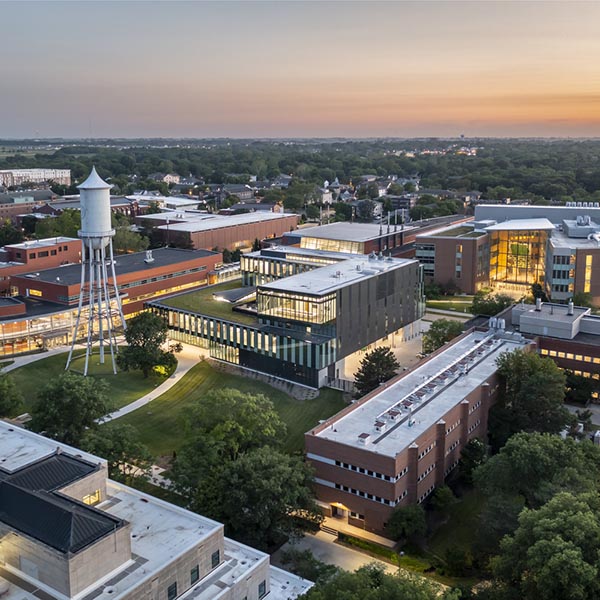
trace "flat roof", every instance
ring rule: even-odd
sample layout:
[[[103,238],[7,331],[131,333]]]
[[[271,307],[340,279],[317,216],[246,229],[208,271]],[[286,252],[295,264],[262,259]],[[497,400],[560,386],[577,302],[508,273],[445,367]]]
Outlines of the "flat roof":
[[[578,249],[596,249],[600,248],[600,244],[595,240],[585,237],[581,238],[569,237],[566,232],[557,229],[551,234],[550,242],[553,248]]]
[[[115,270],[118,277],[122,275],[150,270],[159,267],[175,265],[178,263],[219,254],[208,250],[191,250],[167,247],[152,250],[153,262],[146,262],[146,251],[115,256]],[[53,283],[58,283],[62,285],[74,285],[81,282],[81,264],[76,263],[44,270],[31,272],[27,274],[21,274],[13,276],[23,279]],[[112,278],[109,271],[109,280]]]
[[[37,240],[33,240],[15,244],[7,244],[4,248],[19,249],[35,249],[53,246],[63,243],[77,241],[82,241],[77,238],[63,237],[53,237]]]
[[[390,231],[388,235],[387,230],[387,223],[378,224],[349,222],[338,222],[325,225],[306,228],[294,231],[291,235],[303,237],[326,239],[342,241],[365,242],[396,233],[401,231],[400,225],[390,224]],[[411,225],[407,226],[405,225],[402,231],[406,232],[418,228]]]
[[[554,230],[555,226],[546,218],[527,218],[521,219],[508,220],[486,227],[486,231],[511,231],[534,230]]]
[[[490,377],[496,370],[496,359],[503,353],[525,347],[531,342],[514,333],[500,335],[489,332],[473,331],[452,344],[444,351],[419,365],[384,387],[381,391],[363,402],[357,403],[354,409],[338,417],[334,416],[327,421],[327,426],[315,435],[319,437],[393,458],[410,445],[421,435],[441,419],[450,410],[462,402],[465,397]],[[381,432],[374,429],[377,421],[385,423],[385,427]],[[360,441],[361,437],[368,439],[366,443]],[[396,413],[392,420],[390,410]]]
[[[33,463],[56,454],[57,450],[66,452],[90,463],[104,465],[107,461],[99,457],[29,431],[15,426],[0,419],[0,468],[5,471],[11,473]]]
[[[299,216],[292,213],[276,213],[260,211],[227,216],[220,215],[203,216],[177,223],[158,226],[158,229],[172,231],[193,232],[208,231],[218,229],[238,226],[255,223],[280,220],[288,217]]]
[[[591,309],[584,307],[574,306],[572,315],[568,315],[569,305],[547,302],[542,302],[541,307],[539,310],[532,304],[519,303],[514,305],[512,310],[517,312],[520,315],[527,315],[528,318],[539,319],[552,322],[557,322],[570,323],[582,317],[591,313]]]
[[[245,254],[245,257],[267,258],[273,260],[281,260],[287,262],[294,262],[294,257],[299,257],[308,259],[312,258],[317,259],[328,259],[333,262],[356,258],[356,254],[323,250],[306,248],[295,246],[275,245],[261,250]],[[310,260],[302,260],[302,262],[310,262]]]
[[[324,295],[360,281],[375,277],[382,273],[401,268],[414,263],[418,264],[418,260],[386,257],[382,261],[378,258],[370,258],[366,255],[354,256],[347,260],[302,273],[259,286],[257,290],[282,291],[311,294],[316,295]]]

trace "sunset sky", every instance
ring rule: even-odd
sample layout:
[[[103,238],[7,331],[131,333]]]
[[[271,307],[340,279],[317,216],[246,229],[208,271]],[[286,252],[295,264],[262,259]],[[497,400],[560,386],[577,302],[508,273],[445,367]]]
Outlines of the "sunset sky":
[[[0,48],[0,137],[240,137],[489,136],[600,136],[600,2],[307,2],[246,2],[1,2]]]

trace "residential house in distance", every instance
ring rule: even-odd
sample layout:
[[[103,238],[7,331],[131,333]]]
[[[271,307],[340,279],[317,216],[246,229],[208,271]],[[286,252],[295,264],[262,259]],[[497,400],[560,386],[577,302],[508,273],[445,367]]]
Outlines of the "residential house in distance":
[[[147,178],[154,181],[167,183],[168,185],[173,184],[179,184],[181,180],[180,174],[172,173],[165,174],[163,173],[154,173],[150,175]]]
[[[0,513],[2,597],[6,600],[138,600],[144,598],[152,600],[230,600],[245,598],[249,600],[292,600],[309,589],[311,583],[290,573],[271,567],[268,555],[225,537],[222,524],[110,480],[105,460],[0,420]]]

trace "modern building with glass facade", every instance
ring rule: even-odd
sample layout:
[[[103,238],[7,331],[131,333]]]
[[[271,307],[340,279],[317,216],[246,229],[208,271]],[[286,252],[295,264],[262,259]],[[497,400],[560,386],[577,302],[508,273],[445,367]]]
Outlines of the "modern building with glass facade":
[[[423,266],[425,280],[444,286],[450,283],[464,293],[474,293],[483,287],[491,286],[500,292],[512,294],[516,298],[530,294],[532,284],[538,283],[554,301],[566,302],[579,292],[589,294],[593,303],[600,305],[600,223],[584,212],[597,209],[570,207],[541,207],[557,209],[547,213],[552,217],[572,216],[554,224],[547,217],[520,218],[498,222],[491,220],[479,220],[419,236],[416,243],[416,257]],[[529,214],[521,210],[514,212],[508,209],[530,209],[534,207],[495,207],[493,215],[503,208],[507,209],[507,214],[517,216]]]
[[[424,310],[421,269],[417,261],[372,255],[351,258],[286,277],[282,273],[281,262],[266,260],[259,263],[267,266],[273,280],[253,288],[232,289],[232,283],[205,289],[200,294],[184,294],[161,301],[147,303],[149,307],[167,319],[172,338],[203,347],[214,358],[315,388],[325,386],[337,379],[345,379],[344,359],[374,343],[385,341],[391,346],[414,335]],[[246,304],[249,295],[255,295],[255,303]],[[253,268],[249,259],[244,265]],[[246,271],[245,278],[250,279],[250,271]]]

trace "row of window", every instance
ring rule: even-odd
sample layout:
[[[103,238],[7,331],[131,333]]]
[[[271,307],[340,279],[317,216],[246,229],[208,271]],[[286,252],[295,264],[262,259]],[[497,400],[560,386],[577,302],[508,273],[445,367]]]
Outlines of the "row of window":
[[[446,469],[444,473],[445,478],[453,469],[457,467],[460,461],[461,460],[457,459],[451,464]]]
[[[336,489],[349,493],[374,501],[390,506],[395,504],[388,500],[372,494],[343,485],[335,483],[335,489]]]
[[[434,490],[435,486],[433,483],[419,498],[418,501],[419,504],[423,502],[431,493]]]
[[[420,460],[425,456],[436,446],[436,442],[434,441],[418,455],[418,460]]]
[[[469,427],[468,432],[469,434],[473,432],[480,424],[481,422],[479,418],[477,421],[476,421]]]
[[[417,479],[417,482],[419,482],[426,478],[435,468],[436,464],[434,461]]]
[[[469,408],[469,415],[471,414],[481,406],[482,402],[483,401],[479,400]]]
[[[575,257],[574,255],[570,255],[560,256],[555,255],[554,257],[553,255],[553,264],[558,265],[570,265],[575,263]]]
[[[335,465],[342,468],[356,472],[387,481],[396,481],[408,472],[408,466],[394,478],[384,474],[366,469],[350,464],[336,460]]]
[[[446,455],[450,454],[455,448],[459,446],[460,442],[460,439],[458,439],[450,445],[446,451]]]
[[[196,267],[150,278],[117,285],[120,288],[118,289],[123,290],[164,280],[191,274],[204,271],[208,268],[205,266],[199,266],[201,267]]]
[[[450,433],[460,425],[461,421],[459,418],[457,421],[446,430],[446,435],[448,435]]]
[[[554,357],[591,363],[600,364],[600,357],[596,357],[585,355],[559,351],[544,349],[543,347],[540,351],[540,354],[545,356]]]

